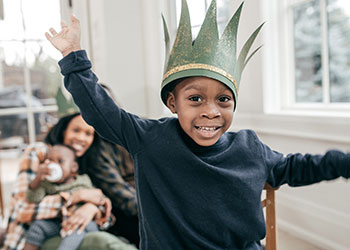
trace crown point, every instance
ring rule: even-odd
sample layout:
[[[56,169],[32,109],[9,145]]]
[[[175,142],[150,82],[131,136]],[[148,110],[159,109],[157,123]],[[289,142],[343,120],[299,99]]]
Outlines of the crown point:
[[[261,47],[257,49],[247,58],[248,53],[263,24],[259,26],[249,38],[243,47],[238,57],[236,55],[238,25],[244,1],[240,5],[226,27],[221,38],[219,38],[216,14],[216,0],[212,0],[211,4],[208,9],[199,33],[194,43],[192,43],[192,38],[190,17],[186,0],[182,0],[181,15],[177,35],[168,61],[166,61],[166,69],[163,76],[161,95],[162,100],[166,105],[167,93],[169,84],[183,77],[200,76],[207,76],[222,82],[231,89],[234,95],[235,101],[237,100],[239,84],[242,72],[245,66],[250,59]]]
[[[212,57],[215,52],[215,48],[217,44],[219,39],[219,35],[217,23],[217,15],[216,2],[217,1],[213,0],[210,5],[208,9],[204,20],[198,35],[195,41],[193,48],[193,54],[198,58],[203,56]]]

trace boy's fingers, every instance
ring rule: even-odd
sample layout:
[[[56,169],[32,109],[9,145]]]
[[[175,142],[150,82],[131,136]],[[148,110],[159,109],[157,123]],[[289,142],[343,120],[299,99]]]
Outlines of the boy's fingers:
[[[53,36],[57,35],[57,33],[54,28],[50,28],[49,30]]]
[[[48,32],[45,32],[45,35],[46,39],[50,41],[52,37],[50,36]]]
[[[79,21],[74,15],[73,13],[71,16],[71,19],[72,23],[76,23],[74,22],[79,23]]]
[[[63,29],[67,28],[67,24],[63,19],[61,22],[61,28]]]

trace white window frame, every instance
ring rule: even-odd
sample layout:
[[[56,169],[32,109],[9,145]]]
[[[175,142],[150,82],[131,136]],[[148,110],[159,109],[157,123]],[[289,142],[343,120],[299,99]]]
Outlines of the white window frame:
[[[57,111],[57,105],[51,105],[39,107],[34,107],[31,102],[32,92],[32,88],[30,80],[30,71],[27,66],[26,57],[24,57],[24,63],[23,61],[24,69],[24,89],[26,97],[26,107],[14,108],[0,109],[0,120],[1,116],[8,115],[27,114],[27,123],[29,143],[32,143],[36,141],[35,125],[34,116],[36,113],[49,112],[53,112]],[[61,12],[67,12],[67,9],[69,9],[68,3],[69,1],[60,0]],[[11,40],[7,40],[7,42],[19,42],[23,43],[24,47],[24,53],[26,50],[25,43],[29,41],[36,41],[32,39],[24,40],[20,40],[15,39]],[[43,39],[37,40],[39,42],[45,39],[43,35]]]
[[[294,39],[292,32],[293,28],[293,19],[292,6],[299,3],[311,0],[263,0],[263,5],[262,13],[263,19],[267,21],[267,25],[263,28],[265,29],[263,56],[264,84],[264,111],[268,114],[288,113],[293,114],[327,116],[350,117],[350,103],[330,103],[329,90],[328,59],[328,48],[326,10],[326,0],[320,0],[321,4],[322,34],[322,57],[323,79],[323,103],[295,103],[295,96],[294,47],[293,43]]]

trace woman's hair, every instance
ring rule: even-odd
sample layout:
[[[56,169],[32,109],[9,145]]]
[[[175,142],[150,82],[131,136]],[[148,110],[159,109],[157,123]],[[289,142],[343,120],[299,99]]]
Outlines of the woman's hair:
[[[79,174],[83,174],[87,173],[89,168],[93,167],[96,163],[97,159],[96,155],[100,154],[99,153],[100,147],[100,142],[101,140],[98,134],[94,131],[94,139],[91,145],[82,157],[76,158],[79,165]],[[60,144],[64,144],[64,133],[72,119],[81,114],[76,112],[75,114],[69,115],[61,118],[57,123],[57,124],[52,127],[46,136],[44,140],[45,143],[52,145]]]

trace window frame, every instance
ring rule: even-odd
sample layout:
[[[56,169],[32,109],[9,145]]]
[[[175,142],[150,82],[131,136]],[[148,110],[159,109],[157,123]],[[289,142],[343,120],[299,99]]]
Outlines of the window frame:
[[[57,105],[44,105],[40,107],[36,107],[32,105],[32,88],[30,78],[30,68],[26,60],[26,58],[24,55],[23,66],[24,82],[23,86],[26,100],[26,107],[0,109],[0,117],[7,115],[14,115],[25,114],[27,117],[27,127],[29,143],[33,143],[36,141],[35,122],[35,117],[34,119],[35,114],[45,112],[57,112]],[[46,40],[43,34],[43,39],[13,39],[1,40],[1,42],[19,42],[23,44],[24,50],[25,54],[27,50],[26,43],[29,42],[41,42]],[[60,0],[61,14],[66,13],[69,8],[69,1]],[[0,132],[0,139],[1,137],[1,130]],[[2,75],[2,70],[0,72]]]
[[[293,17],[293,11],[292,7],[303,2],[307,2],[311,0],[263,0],[262,17],[268,22],[265,28],[263,58],[264,82],[264,112],[270,114],[276,114],[282,112],[289,112],[295,114],[317,114],[321,116],[334,116],[334,114],[343,117],[349,117],[350,103],[330,103],[330,91],[329,73],[327,25],[326,0],[320,0],[321,9],[322,39],[322,67],[323,101],[319,103],[297,103],[295,100],[295,66],[294,56]]]

